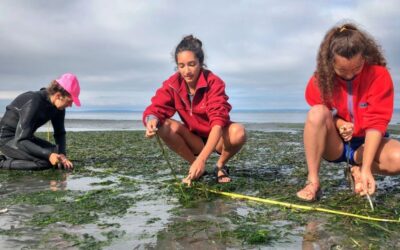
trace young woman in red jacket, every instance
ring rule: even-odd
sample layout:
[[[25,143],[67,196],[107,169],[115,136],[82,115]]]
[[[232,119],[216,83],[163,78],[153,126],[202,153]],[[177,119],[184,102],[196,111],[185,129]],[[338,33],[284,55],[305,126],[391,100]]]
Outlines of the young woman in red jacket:
[[[362,31],[353,24],[349,23],[329,30],[321,44],[317,58],[317,67],[316,71],[308,83],[305,94],[307,102],[311,105],[304,127],[304,142],[305,152],[308,168],[308,178],[306,186],[296,194],[301,200],[312,201],[317,200],[320,193],[320,183],[318,175],[321,159],[333,162],[349,162],[352,166],[351,173],[355,183],[355,192],[361,195],[374,194],[376,185],[373,174],[394,175],[400,173],[400,143],[396,140],[388,138],[386,131],[393,112],[393,85],[391,77],[386,67],[386,61],[378,45],[367,33]]]
[[[232,106],[227,102],[228,98],[225,92],[225,84],[220,78],[204,67],[204,54],[201,41],[190,35],[183,38],[176,48],[175,53],[175,60],[177,67],[177,72],[164,82],[151,100],[151,105],[147,107],[143,114],[143,119],[146,129],[145,136],[150,137],[158,134],[168,147],[185,159],[191,164],[188,176],[182,180],[188,184],[204,175],[206,162],[213,150],[221,155],[215,166],[215,175],[219,183],[230,182],[229,171],[226,165],[229,159],[237,153],[245,143],[246,135],[243,125],[231,122],[229,115]],[[170,118],[177,112],[182,122]]]

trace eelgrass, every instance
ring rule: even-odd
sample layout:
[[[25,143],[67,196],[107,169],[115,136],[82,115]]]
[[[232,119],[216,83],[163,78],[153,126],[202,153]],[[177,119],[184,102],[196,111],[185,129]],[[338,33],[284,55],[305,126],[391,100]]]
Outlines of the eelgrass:
[[[158,134],[156,134],[156,138],[159,146],[162,152],[162,154],[174,178],[175,182],[179,187],[181,194],[185,202],[189,202],[189,198],[185,193],[182,187],[183,184],[178,179],[174,169],[170,161],[167,153],[165,150],[160,138]]]

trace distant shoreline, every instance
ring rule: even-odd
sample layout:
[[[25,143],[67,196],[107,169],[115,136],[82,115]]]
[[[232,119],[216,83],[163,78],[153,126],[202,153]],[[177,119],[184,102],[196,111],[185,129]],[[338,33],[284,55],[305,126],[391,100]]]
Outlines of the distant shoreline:
[[[296,123],[303,124],[306,119],[307,113],[308,110],[302,109],[247,109],[237,110],[235,109],[230,112],[230,119],[235,122],[254,124],[262,124],[287,123],[291,124]],[[134,123],[140,122],[142,118],[142,111],[134,110],[131,111],[127,110],[92,110],[88,111],[74,110],[68,110],[66,113],[66,119],[72,123],[78,123],[77,121],[88,124],[92,121],[96,121],[107,124],[111,121],[118,121],[125,124],[129,122]],[[400,112],[395,110],[390,125],[396,125],[400,124]],[[172,118],[179,120],[179,116],[176,113]]]
[[[134,130],[144,130],[144,126],[141,120],[120,120],[98,119],[66,119],[65,126],[67,131],[101,131]],[[301,123],[290,123],[268,122],[251,123],[245,122],[240,122],[249,130],[272,131],[296,131],[302,129],[304,125]],[[48,129],[48,124],[41,127],[41,131],[45,130],[46,132]]]
[[[144,130],[144,126],[141,120],[120,120],[98,119],[66,119],[65,126],[67,131],[103,131],[138,130]],[[294,123],[288,122],[241,122],[245,126],[247,130],[252,131],[277,132],[301,132],[304,126],[304,123],[292,122]],[[400,131],[400,124],[389,124],[389,130]],[[49,129],[52,131],[51,125],[44,125],[38,131],[48,131]]]
[[[120,112],[116,114],[107,112],[106,113],[96,112],[91,113],[89,112],[67,112],[65,123],[66,131],[107,131],[130,130],[144,130],[144,126],[141,120],[142,113],[140,112],[133,114],[129,112]],[[306,117],[306,113],[299,112],[277,113],[273,112],[271,113],[259,111],[259,113],[253,112],[245,113],[231,113],[231,121],[238,122],[244,124],[247,130],[264,131],[270,132],[275,131],[280,131],[297,132],[302,130],[304,126],[304,122]],[[390,130],[400,131],[400,114],[395,113],[389,127]],[[52,127],[48,123],[41,127],[38,131],[52,131]],[[176,114],[173,118],[179,120],[179,118]]]

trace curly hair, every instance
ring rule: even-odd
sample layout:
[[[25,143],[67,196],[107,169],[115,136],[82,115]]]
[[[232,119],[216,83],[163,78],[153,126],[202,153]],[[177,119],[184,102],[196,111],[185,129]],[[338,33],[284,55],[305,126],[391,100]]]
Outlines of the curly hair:
[[[317,57],[317,68],[314,74],[318,82],[318,86],[321,92],[324,103],[330,103],[332,99],[332,95],[334,90],[334,84],[336,75],[333,66],[334,56],[337,55],[350,59],[359,54],[360,52],[366,63],[370,65],[375,65],[386,66],[386,60],[383,55],[380,45],[366,32],[361,30],[351,23],[345,23],[345,24],[331,28],[326,34],[320,46]]]

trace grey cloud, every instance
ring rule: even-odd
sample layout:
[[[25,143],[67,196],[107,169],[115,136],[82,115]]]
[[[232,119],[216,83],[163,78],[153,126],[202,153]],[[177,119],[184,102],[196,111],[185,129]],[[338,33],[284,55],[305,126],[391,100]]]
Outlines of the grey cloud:
[[[400,5],[397,1],[355,1],[350,4],[346,1],[227,1],[143,1],[44,1],[6,1],[1,2],[0,16],[0,91],[23,91],[39,88],[62,73],[69,71],[77,74],[82,84],[82,102],[88,107],[102,107],[141,108],[147,105],[151,97],[164,80],[174,72],[173,49],[184,35],[193,34],[203,40],[207,65],[227,83],[231,103],[240,108],[279,107],[279,98],[283,107],[306,107],[303,95],[304,87],[315,68],[315,59],[318,47],[326,31],[343,18],[350,18],[363,25],[380,43],[386,53],[394,80],[400,82],[400,64],[398,43],[400,36],[397,31],[400,27],[395,21],[399,13]]]

